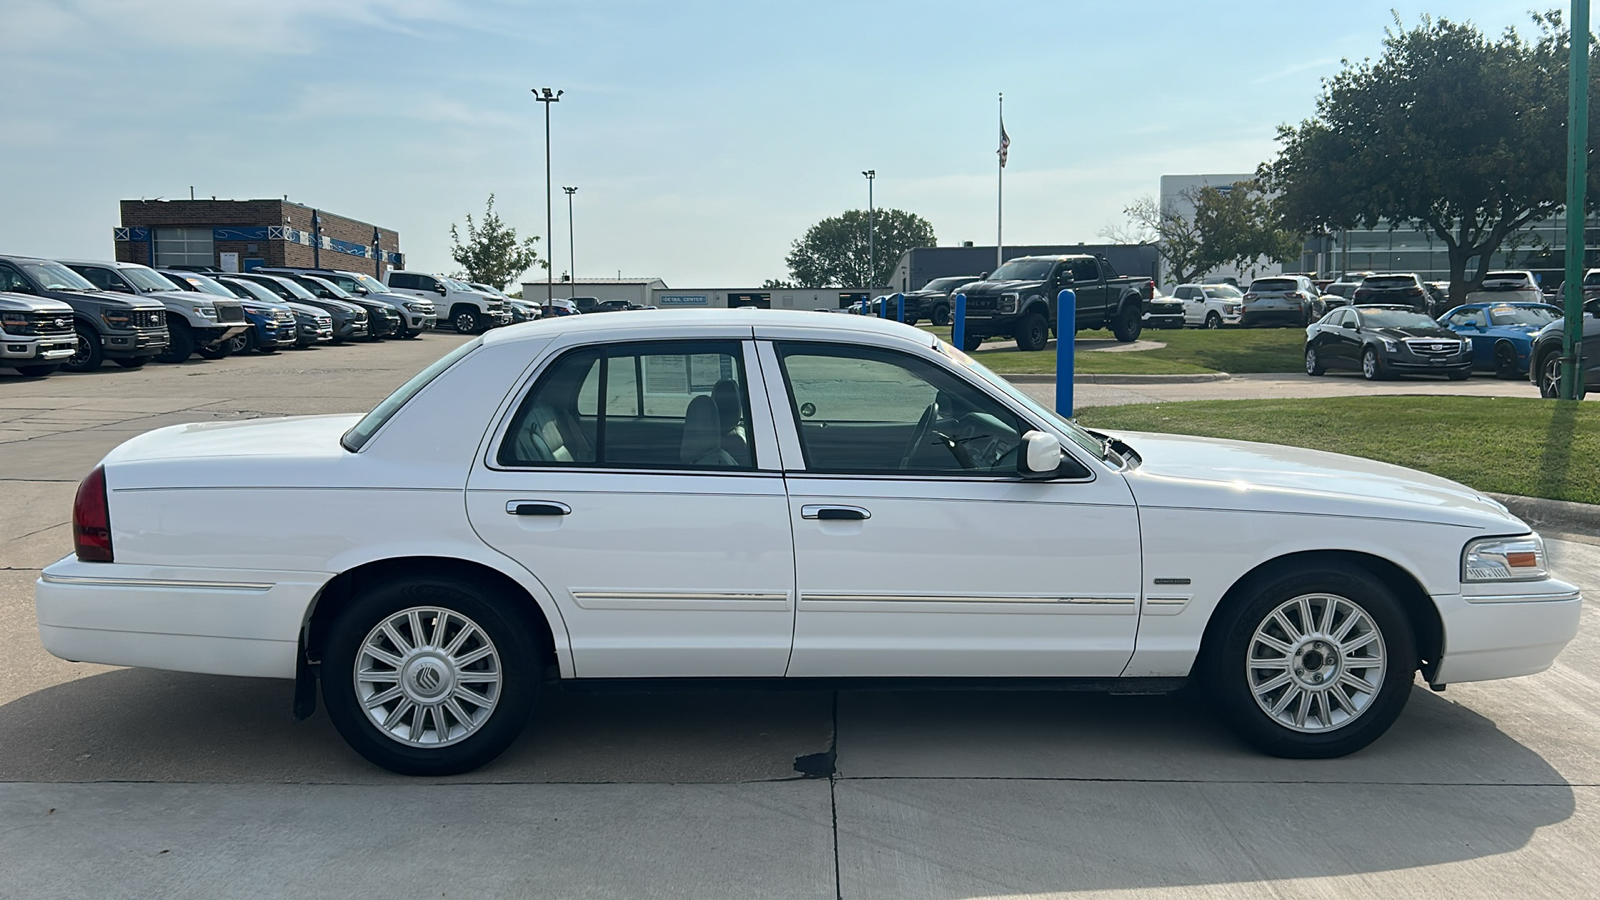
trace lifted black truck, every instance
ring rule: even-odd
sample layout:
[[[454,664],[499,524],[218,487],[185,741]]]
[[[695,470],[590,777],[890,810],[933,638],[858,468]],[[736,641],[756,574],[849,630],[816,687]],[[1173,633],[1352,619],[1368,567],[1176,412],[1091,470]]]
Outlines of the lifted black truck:
[[[976,350],[986,336],[1011,335],[1021,350],[1034,351],[1044,349],[1049,337],[1055,333],[1057,296],[1061,290],[1070,288],[1076,293],[1076,328],[1081,329],[1109,328],[1120,342],[1134,342],[1142,331],[1144,314],[1154,294],[1154,280],[1144,277],[1119,276],[1105,258],[1087,255],[1018,257],[1006,262],[985,280],[964,286],[967,301],[963,350]]]

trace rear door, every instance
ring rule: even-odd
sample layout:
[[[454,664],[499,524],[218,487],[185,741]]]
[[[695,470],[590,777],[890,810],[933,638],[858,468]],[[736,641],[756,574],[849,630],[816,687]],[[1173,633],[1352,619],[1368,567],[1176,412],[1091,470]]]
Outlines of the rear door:
[[[746,326],[712,339],[631,342],[560,347],[515,405],[469,479],[467,503],[472,526],[485,541],[535,574],[555,598],[567,626],[578,677],[782,676],[789,659],[793,623],[793,551],[783,479]]]
[[[1080,323],[1087,321],[1096,322],[1104,318],[1108,307],[1107,289],[1103,281],[1102,273],[1097,261],[1091,258],[1079,258],[1070,261],[1074,282],[1072,286],[1075,293]]]

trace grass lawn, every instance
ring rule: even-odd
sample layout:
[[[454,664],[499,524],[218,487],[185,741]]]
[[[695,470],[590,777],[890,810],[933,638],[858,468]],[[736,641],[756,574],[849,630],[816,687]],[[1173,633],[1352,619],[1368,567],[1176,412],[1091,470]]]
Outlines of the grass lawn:
[[[1078,372],[1101,374],[1156,374],[1298,372],[1303,369],[1304,329],[1297,328],[1146,330],[1140,338],[1167,344],[1163,348],[1144,351],[1110,352],[1079,351],[1074,365]],[[1056,356],[1053,344],[1048,350],[1026,353],[1011,347],[979,350],[972,356],[996,372],[1014,374],[1055,372]],[[1079,340],[1112,340],[1109,330],[1079,331]],[[927,330],[949,340],[949,329],[926,326]]]
[[[1203,401],[1085,408],[1078,419],[1088,427],[1175,433],[1275,443],[1360,456],[1418,469],[1460,482],[1483,491],[1600,504],[1600,404],[1562,402],[1523,398],[1387,396],[1274,400]]]

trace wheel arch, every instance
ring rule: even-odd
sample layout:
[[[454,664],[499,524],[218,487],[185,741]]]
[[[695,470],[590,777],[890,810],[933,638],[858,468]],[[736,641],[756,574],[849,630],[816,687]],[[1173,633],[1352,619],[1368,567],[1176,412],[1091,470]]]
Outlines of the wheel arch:
[[[296,678],[296,715],[303,719],[311,711],[301,705],[307,697],[314,708],[312,665],[320,664],[329,627],[341,609],[367,587],[391,579],[421,575],[450,577],[474,582],[494,590],[509,601],[513,610],[524,618],[530,632],[539,645],[543,662],[570,670],[570,650],[558,610],[553,620],[537,597],[514,577],[484,562],[459,558],[416,555],[381,558],[365,562],[337,574],[317,592],[308,609],[299,634],[300,649]]]
[[[1343,550],[1314,550],[1290,553],[1264,561],[1236,580],[1224,593],[1208,621],[1201,641],[1200,656],[1204,657],[1221,639],[1222,612],[1236,604],[1243,603],[1258,585],[1277,575],[1321,564],[1352,566],[1363,570],[1390,589],[1406,613],[1414,633],[1419,667],[1430,682],[1437,670],[1444,647],[1444,629],[1440,611],[1416,575],[1393,561],[1367,552]]]

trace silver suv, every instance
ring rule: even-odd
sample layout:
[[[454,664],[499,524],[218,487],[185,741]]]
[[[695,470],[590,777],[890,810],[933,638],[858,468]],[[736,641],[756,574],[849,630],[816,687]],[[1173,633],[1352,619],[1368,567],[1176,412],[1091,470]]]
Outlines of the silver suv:
[[[1303,275],[1283,275],[1255,279],[1243,296],[1240,324],[1246,326],[1261,324],[1268,321],[1305,326],[1322,315],[1323,309],[1319,291],[1308,277]]]

